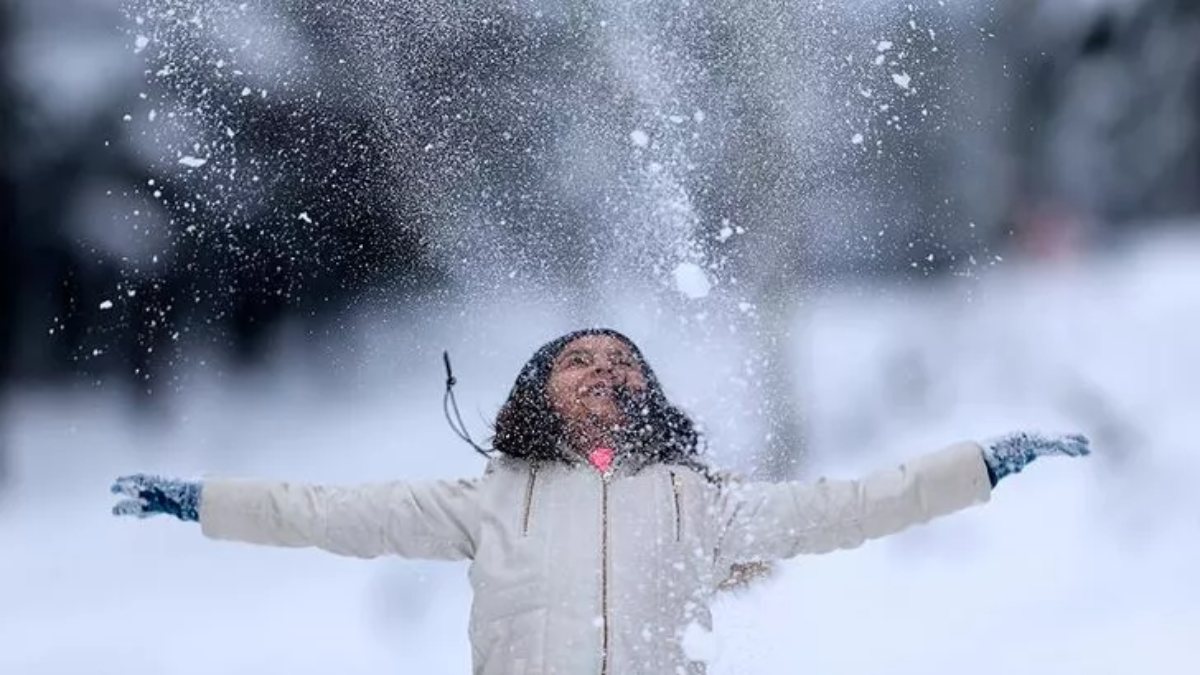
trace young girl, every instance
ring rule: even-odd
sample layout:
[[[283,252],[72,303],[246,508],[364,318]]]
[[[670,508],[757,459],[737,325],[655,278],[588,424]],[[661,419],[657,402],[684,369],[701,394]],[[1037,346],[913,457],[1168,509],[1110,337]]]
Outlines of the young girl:
[[[186,482],[139,474],[118,479],[112,490],[129,497],[114,506],[114,514],[144,517],[160,513],[199,523],[207,537],[279,546],[314,546],[342,555],[367,558],[390,554],[413,558],[468,559],[473,596],[469,632],[476,675],[612,675],[705,673],[704,663],[689,659],[681,646],[683,633],[693,622],[710,629],[709,599],[738,569],[798,555],[851,547],[987,500],[995,483],[1043,454],[1085,455],[1089,448],[1085,437],[1015,433],[985,443],[963,442],[857,481],[743,482],[714,474],[698,455],[699,438],[689,418],[667,400],[656,376],[631,340],[610,329],[589,329],[568,334],[541,347],[522,370],[495,422],[494,452],[481,478],[419,482],[393,481],[347,487],[230,480]]]

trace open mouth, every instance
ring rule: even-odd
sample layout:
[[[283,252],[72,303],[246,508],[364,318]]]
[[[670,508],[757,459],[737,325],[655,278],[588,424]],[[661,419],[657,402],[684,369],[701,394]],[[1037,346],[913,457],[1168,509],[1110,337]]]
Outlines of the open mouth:
[[[581,388],[579,392],[582,397],[597,398],[604,398],[609,399],[613,398],[613,389],[612,385],[600,383]]]

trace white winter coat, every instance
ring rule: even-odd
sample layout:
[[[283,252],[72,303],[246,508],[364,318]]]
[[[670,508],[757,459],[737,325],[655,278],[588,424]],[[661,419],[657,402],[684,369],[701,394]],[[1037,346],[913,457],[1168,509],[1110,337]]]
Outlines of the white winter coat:
[[[710,629],[709,599],[735,562],[774,560],[850,547],[989,499],[990,483],[978,444],[962,443],[857,481],[712,483],[693,469],[656,463],[633,473],[619,461],[607,478],[585,462],[536,464],[508,458],[492,459],[481,478],[417,482],[396,481],[346,487],[241,481],[205,481],[200,510],[202,530],[208,537],[280,546],[313,546],[344,555],[366,558],[390,554],[412,558],[472,560],[468,573],[474,594],[469,630],[475,675],[653,675],[705,673],[704,663],[688,659],[681,645],[682,634],[693,622]]]

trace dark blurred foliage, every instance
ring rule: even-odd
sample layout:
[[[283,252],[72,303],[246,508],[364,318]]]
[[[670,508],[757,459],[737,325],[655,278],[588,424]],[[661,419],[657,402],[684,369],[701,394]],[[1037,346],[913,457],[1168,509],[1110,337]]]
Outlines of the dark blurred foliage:
[[[1031,10],[1051,3],[1007,3],[1004,7],[1008,52],[1016,80],[1012,89],[1012,145],[1017,162],[1017,225],[1031,228],[1079,218],[1097,222],[1098,236],[1144,226],[1149,221],[1186,217],[1200,212],[1200,4],[1190,0],[1146,0],[1126,3],[1105,3],[1057,22],[1045,22],[1045,13]],[[1034,243],[1054,235],[1028,232]]]
[[[119,83],[83,122],[66,130],[27,114],[19,103],[4,110],[16,113],[13,150],[4,157],[17,194],[8,249],[14,264],[5,268],[15,302],[7,320],[6,378],[39,379],[110,374],[134,379],[145,392],[154,391],[154,379],[171,373],[180,352],[170,347],[184,333],[191,344],[207,344],[247,361],[260,356],[269,333],[286,316],[298,317],[319,330],[325,309],[370,289],[387,285],[393,293],[415,292],[436,273],[423,256],[419,236],[425,220],[418,205],[395,201],[396,191],[379,188],[394,178],[369,135],[369,125],[353,109],[290,106],[286,100],[264,105],[241,105],[238,122],[240,148],[248,157],[259,158],[262,192],[233,198],[230,185],[155,165],[139,154],[136,136],[123,129],[123,113],[138,96],[137,83]],[[80,233],[76,197],[97,184],[113,186],[106,194],[136,214],[157,215],[139,224],[144,231],[154,230],[169,243],[138,259],[119,250],[98,250]],[[309,204],[305,218],[324,224],[318,229],[277,208],[289,202]],[[213,89],[208,105],[227,106],[232,102],[215,98],[221,90],[200,79],[196,86]],[[129,215],[106,225],[112,229],[129,228]],[[303,153],[280,152],[295,145],[305,146]],[[314,34],[314,48],[328,44]],[[8,101],[20,98],[9,86]]]
[[[11,15],[8,2],[0,5],[0,396],[4,395],[13,371],[14,346],[19,326],[16,311],[19,276],[19,253],[16,240],[17,224],[15,163],[9,159],[13,150],[15,91],[9,76],[11,72]],[[0,486],[6,482],[9,472],[5,420],[0,419]]]
[[[10,6],[6,3],[0,6],[0,159],[0,221],[0,317],[4,317],[0,324],[0,383],[8,381],[12,371],[13,347],[18,326],[16,319],[16,297],[19,278],[18,266],[20,261],[17,248],[16,163],[11,160],[14,148],[16,93],[10,78],[11,70],[11,41]]]

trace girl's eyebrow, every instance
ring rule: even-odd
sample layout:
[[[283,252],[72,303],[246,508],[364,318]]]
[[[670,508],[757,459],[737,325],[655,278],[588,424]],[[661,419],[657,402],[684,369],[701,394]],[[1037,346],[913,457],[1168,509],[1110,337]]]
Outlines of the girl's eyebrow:
[[[594,355],[591,350],[580,347],[573,347],[563,351],[555,360],[566,359],[577,354],[590,357]],[[619,357],[626,358],[630,360],[636,360],[631,351],[619,348],[610,349],[608,353],[610,358],[615,357]]]

